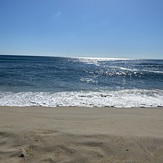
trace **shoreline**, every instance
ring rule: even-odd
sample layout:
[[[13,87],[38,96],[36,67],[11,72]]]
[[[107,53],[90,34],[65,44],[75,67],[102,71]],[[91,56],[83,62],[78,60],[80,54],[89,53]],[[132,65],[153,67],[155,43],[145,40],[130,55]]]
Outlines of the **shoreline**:
[[[33,105],[29,106],[11,106],[3,105],[5,106],[0,106],[0,108],[23,108],[21,109],[28,108],[35,108],[33,109],[40,108],[45,108],[45,109],[47,108],[52,109],[53,107],[53,109],[57,108],[55,109],[64,108],[72,108],[76,109],[74,108],[87,109],[153,109],[151,110],[156,109],[163,109],[163,106],[156,106],[152,107],[154,106],[148,107],[150,106],[145,107],[147,106],[133,107],[125,107],[121,106],[123,107],[109,106],[44,106],[40,105],[40,106],[35,105],[31,106]]]
[[[139,163],[148,162],[163,163],[163,107],[155,108],[111,108],[105,107],[101,108],[95,107],[93,108],[79,107],[13,107],[0,106],[0,162],[47,162],[107,162],[132,162]]]

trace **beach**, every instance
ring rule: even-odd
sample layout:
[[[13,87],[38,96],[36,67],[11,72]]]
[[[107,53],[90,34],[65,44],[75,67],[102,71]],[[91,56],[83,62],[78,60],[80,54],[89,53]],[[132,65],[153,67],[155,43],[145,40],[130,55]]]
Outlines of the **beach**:
[[[110,162],[119,163],[123,162],[128,163],[130,162],[135,163],[163,163],[163,108],[110,108],[106,107],[102,108],[68,107],[57,107],[53,108],[47,107],[0,107],[0,162],[6,163],[9,162],[15,163],[20,162],[20,163],[25,162],[35,163],[40,162],[82,162],[93,162],[106,163]]]

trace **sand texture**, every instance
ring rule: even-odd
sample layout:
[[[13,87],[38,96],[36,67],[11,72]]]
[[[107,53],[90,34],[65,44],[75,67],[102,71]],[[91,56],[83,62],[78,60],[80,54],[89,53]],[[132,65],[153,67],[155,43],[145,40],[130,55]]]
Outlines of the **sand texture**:
[[[55,108],[33,107],[0,107],[0,163],[22,163],[26,162],[33,163],[51,163],[55,162],[64,163],[118,163],[163,163],[163,108],[136,108],[138,109],[97,108],[61,107]]]

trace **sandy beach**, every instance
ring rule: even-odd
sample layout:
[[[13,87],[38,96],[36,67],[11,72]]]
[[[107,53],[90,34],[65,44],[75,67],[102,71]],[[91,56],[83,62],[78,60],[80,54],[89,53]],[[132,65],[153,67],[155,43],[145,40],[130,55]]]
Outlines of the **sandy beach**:
[[[62,162],[66,163],[70,162],[79,163],[84,163],[89,162],[94,163],[96,162],[103,163],[163,163],[163,108],[139,108],[135,109],[113,108],[91,108],[69,107],[45,108],[47,107],[0,107],[0,162],[5,163],[9,162],[16,163],[20,163],[27,162],[31,163],[44,162]]]

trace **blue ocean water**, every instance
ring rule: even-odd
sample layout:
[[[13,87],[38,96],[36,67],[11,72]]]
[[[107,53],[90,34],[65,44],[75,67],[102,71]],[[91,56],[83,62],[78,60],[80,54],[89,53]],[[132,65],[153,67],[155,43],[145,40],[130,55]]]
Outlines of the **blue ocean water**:
[[[100,107],[100,106],[121,107],[159,107],[163,106],[163,60],[130,60],[120,59],[74,58],[50,57],[19,56],[10,56],[0,55],[0,105],[3,106],[87,106],[91,107],[95,106]]]

